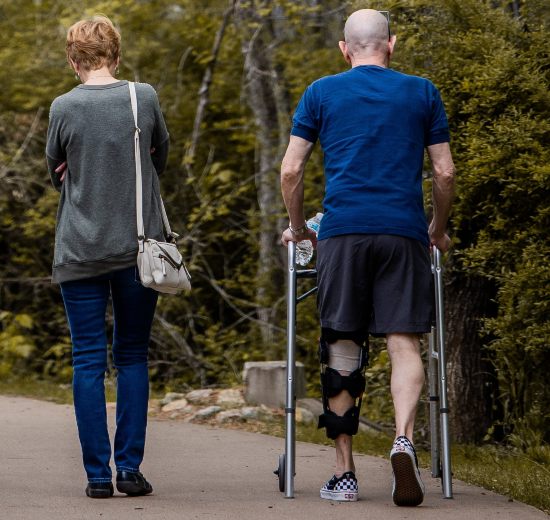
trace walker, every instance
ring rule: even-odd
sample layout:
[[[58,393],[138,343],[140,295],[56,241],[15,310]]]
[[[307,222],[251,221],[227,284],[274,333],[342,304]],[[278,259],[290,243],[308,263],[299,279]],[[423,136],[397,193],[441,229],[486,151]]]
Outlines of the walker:
[[[453,498],[449,427],[449,413],[447,397],[443,286],[443,274],[441,262],[441,252],[432,245],[432,272],[434,277],[435,293],[436,322],[428,336],[428,386],[430,417],[431,470],[432,478],[441,478],[443,498]],[[278,476],[279,490],[283,493],[285,498],[294,498],[295,454],[295,412],[296,408],[295,381],[296,308],[298,303],[316,292],[317,286],[297,296],[297,280],[301,278],[317,279],[316,269],[297,269],[295,260],[296,256],[296,242],[288,242],[287,311],[287,344],[285,426],[285,452],[279,455],[278,466],[274,473]]]

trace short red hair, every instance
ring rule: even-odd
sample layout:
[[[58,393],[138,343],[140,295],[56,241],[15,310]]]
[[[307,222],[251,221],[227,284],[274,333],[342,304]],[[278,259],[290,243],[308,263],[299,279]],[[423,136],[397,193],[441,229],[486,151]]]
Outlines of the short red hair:
[[[96,15],[89,19],[81,20],[70,27],[67,34],[66,50],[68,59],[69,58],[87,70],[95,70],[100,68],[105,65],[110,66],[119,58],[121,37],[119,32],[114,26],[110,19],[102,15]]]

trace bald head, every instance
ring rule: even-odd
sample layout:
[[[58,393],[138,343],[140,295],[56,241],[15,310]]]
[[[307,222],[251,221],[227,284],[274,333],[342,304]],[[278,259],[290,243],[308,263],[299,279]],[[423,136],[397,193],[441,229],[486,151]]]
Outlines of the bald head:
[[[388,35],[388,21],[385,16],[376,10],[368,9],[364,9],[353,12],[346,21],[344,31],[345,41],[348,47],[349,53],[355,56],[373,54],[387,49]]]

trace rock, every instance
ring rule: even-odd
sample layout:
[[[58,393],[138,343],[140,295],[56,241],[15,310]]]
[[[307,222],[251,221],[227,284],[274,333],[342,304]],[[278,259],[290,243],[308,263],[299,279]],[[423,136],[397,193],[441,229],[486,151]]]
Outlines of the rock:
[[[305,409],[312,413],[314,417],[316,417],[323,413],[323,406],[321,400],[312,398],[305,398],[297,401],[297,406]],[[378,432],[383,432],[393,436],[393,430],[377,424],[363,417],[360,417],[359,431]]]
[[[310,423],[315,421],[315,416],[312,412],[305,408],[300,407],[296,407],[296,421],[300,423]]]
[[[298,408],[299,407],[307,410],[311,412],[315,416],[320,416],[323,412],[323,406],[321,400],[313,398],[305,398],[303,399],[299,399],[296,404]]]
[[[160,401],[161,400],[155,399],[150,399],[148,405],[148,413],[150,414],[159,412],[161,408]]]
[[[245,401],[240,390],[238,389],[224,389],[219,392],[216,401],[218,405],[224,405],[241,406],[245,404]]]
[[[258,407],[243,407],[241,410],[241,414],[244,419],[257,419],[260,415],[262,412],[262,408]]]
[[[179,411],[184,409],[188,407],[188,403],[187,399],[183,398],[179,398],[181,399],[174,400],[170,402],[162,407],[162,412],[168,412]]]
[[[287,380],[286,371],[286,361],[269,361],[267,362],[246,362],[244,366],[243,375],[245,386],[244,396],[247,403],[252,404],[262,404],[273,407],[284,407],[286,399],[286,384]],[[295,394],[297,398],[304,397],[306,385],[304,364],[296,362],[295,379]]]
[[[160,406],[164,406],[170,403],[175,400],[178,400],[184,398],[184,394],[173,392],[168,392],[160,402]]]
[[[201,403],[208,402],[210,398],[214,392],[212,389],[197,389],[191,391],[184,396],[189,402],[194,403]]]
[[[220,423],[231,421],[239,420],[239,421],[243,420],[243,415],[240,409],[230,409],[223,411],[219,412],[216,417],[216,421]]]
[[[216,414],[221,411],[221,407],[219,406],[214,405],[198,410],[193,416],[193,418],[205,419],[210,417]]]

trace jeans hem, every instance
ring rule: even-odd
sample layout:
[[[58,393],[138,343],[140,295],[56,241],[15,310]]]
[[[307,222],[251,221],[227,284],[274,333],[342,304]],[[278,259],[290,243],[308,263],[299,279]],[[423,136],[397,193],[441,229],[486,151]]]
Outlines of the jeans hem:
[[[132,468],[124,466],[117,466],[116,470],[119,471],[125,471],[133,473],[137,473],[139,472],[139,468]]]

